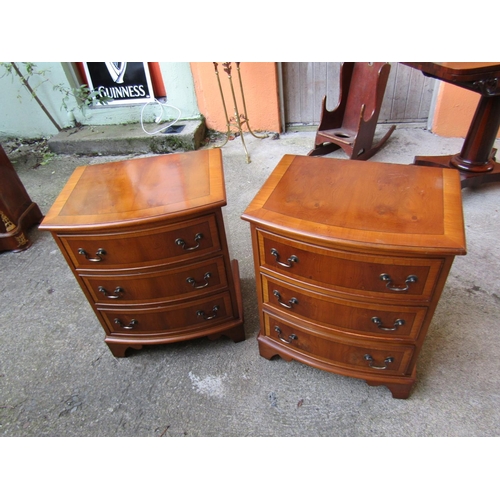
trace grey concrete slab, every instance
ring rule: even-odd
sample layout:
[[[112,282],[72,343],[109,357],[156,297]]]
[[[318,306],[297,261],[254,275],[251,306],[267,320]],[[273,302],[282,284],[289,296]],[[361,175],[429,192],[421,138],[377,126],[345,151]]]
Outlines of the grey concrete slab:
[[[227,339],[212,341],[204,339],[132,351],[125,359],[115,359],[103,341],[104,333],[51,236],[34,228],[29,232],[34,245],[24,253],[0,253],[0,436],[155,436],[160,437],[207,436],[348,436],[498,436],[500,432],[500,334],[500,244],[499,184],[462,190],[467,237],[468,255],[456,258],[420,357],[415,388],[408,400],[394,400],[386,387],[370,387],[363,381],[332,374],[278,358],[269,361],[259,356],[257,343],[258,325],[256,292],[249,226],[239,217],[284,154],[306,154],[313,146],[314,132],[296,132],[260,140],[244,134],[252,162],[247,165],[240,138],[236,138],[222,147],[228,203],[223,210],[231,255],[239,261],[244,304],[246,341],[236,344]],[[21,156],[15,166],[30,195],[45,214],[76,165],[115,161],[119,156],[82,156],[57,154],[45,166]],[[422,129],[398,127],[384,149],[371,160],[410,164],[416,155],[455,153],[461,149],[462,139],[444,139]],[[341,150],[328,156],[346,158]]]
[[[206,134],[205,121],[201,120],[181,120],[172,125],[172,132],[165,123],[157,124],[130,124],[93,126],[89,125],[64,130],[49,139],[48,144],[51,151],[58,154],[88,155],[93,156],[134,154],[164,154],[194,150],[201,147]]]

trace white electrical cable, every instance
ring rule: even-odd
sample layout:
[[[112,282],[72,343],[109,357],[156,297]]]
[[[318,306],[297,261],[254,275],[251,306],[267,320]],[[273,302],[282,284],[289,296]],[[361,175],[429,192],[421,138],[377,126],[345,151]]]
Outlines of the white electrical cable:
[[[176,119],[175,119],[173,123],[169,123],[168,125],[157,130],[152,132],[148,132],[144,127],[143,117],[144,111],[149,104],[152,104],[152,102],[149,102],[144,105],[141,111],[141,126],[144,132],[149,135],[154,135],[158,134],[172,126],[176,124],[179,120],[181,115],[181,111],[176,107],[165,103],[165,104],[161,103],[157,98],[153,101],[161,106],[161,113],[156,117],[155,122],[158,123],[160,122],[164,111],[164,107],[169,107],[174,109],[178,111],[178,115]]]

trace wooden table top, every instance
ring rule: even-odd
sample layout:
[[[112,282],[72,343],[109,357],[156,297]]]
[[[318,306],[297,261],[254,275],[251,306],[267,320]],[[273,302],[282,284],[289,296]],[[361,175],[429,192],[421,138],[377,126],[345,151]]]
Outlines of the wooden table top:
[[[425,74],[439,79],[453,83],[470,82],[483,79],[500,78],[500,62],[406,62],[401,64],[403,64],[421,71]]]
[[[455,255],[466,253],[460,182],[459,174],[456,170],[384,163],[303,156],[285,155],[244,213],[242,218],[274,231],[315,243],[348,247],[352,250],[404,251],[409,253]]]
[[[41,224],[39,229],[52,230],[80,227],[97,228],[125,225],[131,222],[149,222],[189,215],[213,207],[220,207],[226,205],[226,198],[221,149],[209,149],[190,152],[155,156],[77,167]]]

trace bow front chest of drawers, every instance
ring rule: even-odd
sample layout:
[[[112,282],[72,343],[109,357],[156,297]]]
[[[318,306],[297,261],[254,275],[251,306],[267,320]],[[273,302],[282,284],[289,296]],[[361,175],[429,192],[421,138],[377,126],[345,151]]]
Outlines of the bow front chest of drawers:
[[[40,229],[50,231],[105,330],[105,341],[114,356],[123,357],[127,348],[141,349],[143,345],[168,343],[207,336],[213,340],[223,334],[237,341],[244,340],[242,305],[237,260],[230,260],[221,208],[226,202],[221,150],[213,149],[186,153],[165,155],[78,167],[73,174],[41,224]]]
[[[416,378],[416,362],[455,255],[466,254],[459,173],[450,169],[285,155],[241,217],[250,223],[256,275],[261,329],[258,336],[259,353],[268,360],[277,354],[287,361],[296,360],[333,373],[364,379],[369,385],[386,385],[395,398],[408,398]]]

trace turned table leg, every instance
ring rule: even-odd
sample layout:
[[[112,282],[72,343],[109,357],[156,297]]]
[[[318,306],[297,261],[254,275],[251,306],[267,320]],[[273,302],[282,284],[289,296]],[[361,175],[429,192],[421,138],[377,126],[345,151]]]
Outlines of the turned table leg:
[[[481,184],[500,181],[500,164],[495,161],[496,150],[493,148],[500,125],[500,95],[494,96],[482,95],[473,118],[460,153],[454,155],[440,156],[419,156],[415,158],[414,164],[421,165],[456,168],[460,171],[461,183],[462,188],[477,186]]]
[[[483,173],[493,170],[495,164],[493,151],[493,147],[500,125],[500,96],[481,96],[480,101],[478,105],[460,153],[452,157],[450,164],[454,167],[466,172],[477,173]]]

